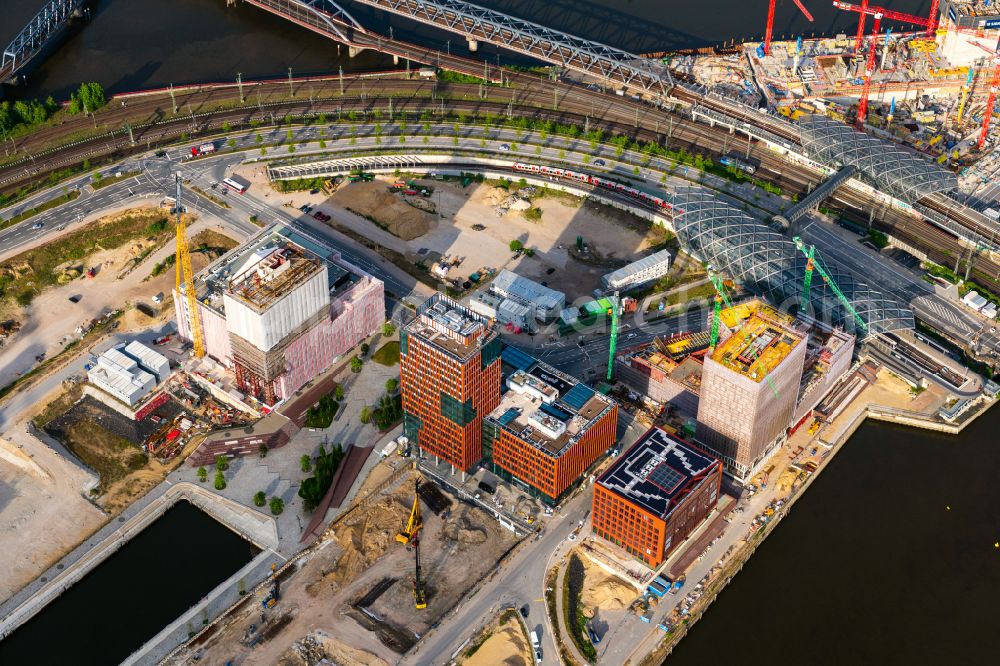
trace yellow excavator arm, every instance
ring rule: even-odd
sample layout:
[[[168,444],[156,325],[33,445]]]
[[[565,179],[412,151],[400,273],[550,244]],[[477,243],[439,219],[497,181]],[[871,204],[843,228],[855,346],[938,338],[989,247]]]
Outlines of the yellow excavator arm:
[[[409,518],[402,532],[396,534],[396,540],[401,543],[408,544],[417,534],[422,526],[420,515],[419,500],[419,480],[415,485],[415,492],[413,504]]]

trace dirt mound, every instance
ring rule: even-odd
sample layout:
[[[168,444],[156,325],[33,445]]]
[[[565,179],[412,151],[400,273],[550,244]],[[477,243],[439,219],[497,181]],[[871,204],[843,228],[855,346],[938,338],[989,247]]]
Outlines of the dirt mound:
[[[390,192],[385,182],[376,180],[368,183],[354,183],[340,189],[331,197],[331,201],[367,219],[388,232],[404,240],[413,240],[425,234],[432,228],[435,216],[417,208],[407,202],[402,194]]]
[[[529,654],[527,644],[521,631],[512,620],[492,635],[476,650],[474,654],[463,662],[463,666],[526,666],[529,662]]]
[[[350,581],[367,568],[387,550],[409,513],[409,508],[403,503],[401,495],[386,497],[337,526],[334,531],[334,535],[343,552],[328,575],[328,579],[335,583],[342,584]]]
[[[488,536],[486,528],[466,515],[463,515],[454,517],[448,521],[443,531],[444,537],[450,541],[457,542],[463,546],[480,544],[485,542]]]
[[[624,610],[636,595],[636,589],[622,578],[608,573],[602,569],[587,557],[582,557],[586,572],[583,588],[581,594],[581,605],[589,609],[597,608],[604,610]]]

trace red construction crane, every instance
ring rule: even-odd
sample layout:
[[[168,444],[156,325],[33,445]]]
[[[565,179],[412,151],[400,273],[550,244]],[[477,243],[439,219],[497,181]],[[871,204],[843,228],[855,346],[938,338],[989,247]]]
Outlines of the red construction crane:
[[[880,13],[875,13],[874,19],[876,34],[872,36],[869,52],[866,64],[863,89],[859,102],[856,123],[857,129],[863,130],[867,115],[868,100],[875,63],[876,48],[878,41],[878,31],[880,27],[880,22],[882,17]]]
[[[775,11],[776,0],[769,0],[768,12],[763,49],[765,55],[770,55],[770,48],[773,31],[773,23]],[[807,18],[809,22],[813,22],[814,18],[811,14],[805,7],[800,0],[792,0],[803,14]]]
[[[936,16],[938,4],[938,0],[932,0],[931,19],[868,5],[868,0],[862,0],[861,6],[837,0],[833,0],[833,7],[840,9],[859,13],[859,20],[855,43],[855,51],[859,52],[862,46],[866,16],[873,16],[877,13],[881,14],[882,18],[927,27],[929,36],[933,34],[937,26]],[[873,34],[877,35],[879,31],[876,27]]]
[[[983,123],[977,145],[979,150],[982,151],[988,134],[994,109],[998,87],[1000,87],[1000,59],[998,59],[996,64],[991,82],[984,115]]]

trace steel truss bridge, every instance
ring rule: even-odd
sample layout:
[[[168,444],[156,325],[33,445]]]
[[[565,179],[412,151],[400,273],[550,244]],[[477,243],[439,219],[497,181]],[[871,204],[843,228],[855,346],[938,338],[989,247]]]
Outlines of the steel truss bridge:
[[[59,33],[65,28],[71,18],[79,15],[85,0],[50,0],[29,22],[4,50],[0,62],[0,83],[6,82],[14,77],[18,71],[26,65]]]
[[[659,63],[622,50],[596,43],[559,31],[459,0],[352,0],[361,4],[461,35],[467,40],[472,51],[483,42],[599,79],[607,85],[620,86],[634,92],[665,98],[673,87],[673,81],[666,67]],[[373,36],[335,0],[243,0],[249,3],[310,28],[322,32],[355,48],[371,48],[376,45]],[[383,37],[380,44],[388,46]]]

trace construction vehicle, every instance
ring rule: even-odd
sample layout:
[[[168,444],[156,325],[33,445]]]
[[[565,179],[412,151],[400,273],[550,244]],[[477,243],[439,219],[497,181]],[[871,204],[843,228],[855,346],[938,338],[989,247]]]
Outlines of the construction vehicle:
[[[279,598],[279,583],[276,574],[276,565],[272,563],[272,572],[271,576],[272,580],[272,585],[267,595],[262,599],[261,604],[264,609],[272,608],[277,602]]]
[[[406,524],[401,532],[396,535],[396,540],[403,544],[410,544],[422,527],[419,505],[419,480],[415,484],[415,496],[410,515]]]
[[[426,593],[421,576],[421,571],[419,555],[419,533],[422,527],[419,505],[420,498],[419,493],[419,480],[417,480],[414,487],[415,491],[413,504],[409,518],[402,532],[396,534],[396,540],[413,548],[414,555],[415,571],[413,586],[415,609],[423,609],[427,607]]]

